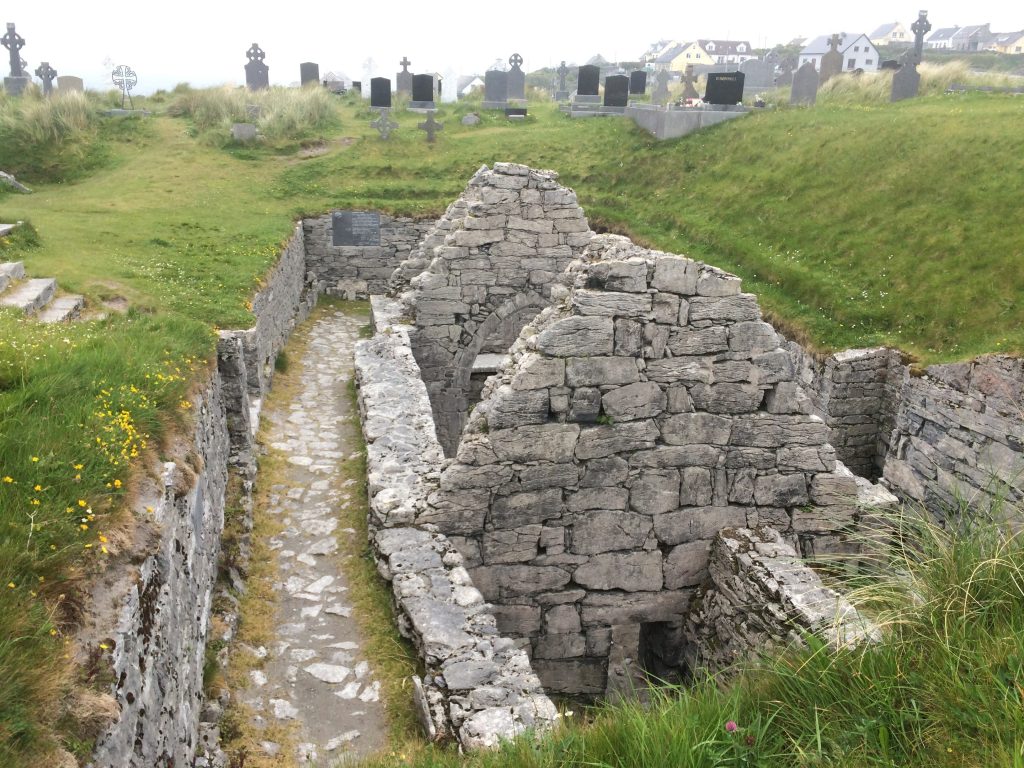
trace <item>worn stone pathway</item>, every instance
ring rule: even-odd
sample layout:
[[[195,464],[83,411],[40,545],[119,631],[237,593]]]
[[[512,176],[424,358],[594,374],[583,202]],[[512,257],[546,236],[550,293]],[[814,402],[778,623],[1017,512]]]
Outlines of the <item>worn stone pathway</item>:
[[[371,660],[365,658],[340,564],[337,537],[358,535],[352,528],[339,529],[338,512],[351,504],[355,492],[339,473],[339,463],[354,452],[356,445],[347,386],[353,375],[353,345],[366,318],[349,316],[330,308],[313,319],[301,358],[290,363],[301,367],[301,382],[291,402],[269,402],[263,414],[268,448],[287,457],[283,483],[272,488],[269,512],[279,518],[284,530],[269,543],[279,557],[279,600],[275,642],[262,651],[269,657],[263,669],[251,672],[251,687],[240,695],[258,713],[257,724],[294,720],[299,729],[298,762],[329,767],[381,749],[386,739],[386,723]],[[261,747],[272,756],[281,749],[281,745],[266,740]]]

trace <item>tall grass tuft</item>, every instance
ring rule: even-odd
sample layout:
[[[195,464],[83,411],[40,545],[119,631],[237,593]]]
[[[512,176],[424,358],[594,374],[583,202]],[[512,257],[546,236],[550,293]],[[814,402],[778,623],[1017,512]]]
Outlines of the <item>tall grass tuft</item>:
[[[231,124],[245,122],[255,123],[259,131],[270,141],[277,142],[307,138],[340,125],[337,97],[320,88],[287,89],[278,87],[260,91],[251,91],[240,88],[221,87],[201,90],[183,89],[168,108],[168,114],[188,118],[193,124],[196,135],[213,144],[227,143]],[[258,107],[256,117],[250,114],[249,106]]]
[[[845,73],[832,78],[819,89],[818,98],[820,103],[838,105],[859,105],[888,102],[891,96],[893,73],[889,69],[855,75]],[[941,64],[923,63],[917,67],[921,77],[919,95],[943,94],[952,84],[962,84],[984,86],[1011,86],[1020,84],[1020,79],[1005,74],[972,72],[967,61],[956,60]]]
[[[19,98],[0,98],[0,168],[31,181],[64,181],[78,176],[94,164],[97,158],[90,158],[98,138],[99,116],[89,97],[81,93],[57,93],[46,99],[37,88],[30,88]]]

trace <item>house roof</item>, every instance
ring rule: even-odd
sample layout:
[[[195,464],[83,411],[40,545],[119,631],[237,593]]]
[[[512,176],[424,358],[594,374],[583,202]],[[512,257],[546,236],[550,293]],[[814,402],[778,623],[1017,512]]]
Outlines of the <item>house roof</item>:
[[[604,66],[610,64],[602,55],[597,54],[590,59],[585,63],[589,65]]]
[[[960,28],[955,26],[950,28],[943,28],[935,30],[927,39],[928,42],[937,42],[951,39],[958,30]]]
[[[728,40],[698,39],[696,42],[706,51],[710,53],[713,50],[714,54],[719,55],[728,55],[745,54],[752,50],[749,41],[743,40]],[[740,45],[744,45],[744,50],[739,52],[738,48]],[[709,44],[713,44],[713,49],[707,48]]]
[[[1015,42],[1023,37],[1024,37],[1024,29],[1012,32],[1004,33],[996,33],[993,41],[997,44],[1006,44]]]
[[[677,44],[675,41],[669,40],[660,40],[650,45],[641,58],[655,58],[661,55],[668,48]]]
[[[805,47],[800,51],[800,55],[817,55],[826,53],[831,49],[830,42],[832,35],[824,35],[815,38]],[[856,34],[846,33],[844,32],[839,34],[840,38],[838,49],[839,53],[844,53],[856,42],[863,38],[870,44],[870,40],[862,33]]]
[[[967,39],[979,35],[987,36],[991,34],[989,30],[989,23],[981,25],[971,25],[959,28],[951,37],[952,40],[960,40]]]
[[[656,64],[669,64],[681,53],[685,50],[686,46],[682,44],[677,44],[664,51],[655,61]]]
[[[871,33],[868,37],[873,40],[878,38],[887,37],[898,27],[901,26],[900,22],[891,22],[893,23],[883,24]]]

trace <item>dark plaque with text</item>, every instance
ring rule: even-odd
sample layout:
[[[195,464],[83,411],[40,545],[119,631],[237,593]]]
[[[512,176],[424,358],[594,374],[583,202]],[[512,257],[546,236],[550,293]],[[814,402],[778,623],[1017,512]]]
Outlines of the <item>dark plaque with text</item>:
[[[380,215],[375,212],[353,211],[335,211],[332,220],[333,227],[332,242],[333,246],[380,246]]]

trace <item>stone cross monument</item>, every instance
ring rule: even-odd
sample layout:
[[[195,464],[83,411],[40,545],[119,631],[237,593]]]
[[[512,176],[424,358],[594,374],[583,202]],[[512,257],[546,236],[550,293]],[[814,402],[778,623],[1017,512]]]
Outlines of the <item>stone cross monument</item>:
[[[843,56],[838,49],[843,39],[839,34],[833,34],[829,42],[830,50],[822,56],[819,72],[819,84],[822,85],[832,77],[842,73]]]
[[[699,99],[699,94],[695,87],[697,81],[692,64],[687,64],[682,80],[684,87],[682,95],[684,99]]]
[[[10,75],[4,78],[4,89],[10,95],[15,96],[20,95],[30,82],[30,78],[25,74],[25,64],[21,58],[20,51],[25,45],[25,40],[16,32],[14,23],[6,23],[6,34],[0,39],[0,43],[9,50],[10,66]]]
[[[894,73],[890,101],[894,102],[918,96],[920,82],[920,75],[917,71],[917,65],[922,61],[923,43],[925,34],[932,28],[927,19],[927,11],[920,11],[918,19],[910,26],[915,35],[915,47],[905,55],[902,67]]]
[[[42,62],[40,66],[35,70],[35,75],[41,79],[43,83],[43,89],[44,95],[51,96],[53,89],[53,82],[57,75],[57,71],[50,66],[49,62]]]
[[[927,10],[923,10],[919,12],[919,18],[910,26],[915,35],[915,43],[913,51],[914,65],[921,63],[923,50],[924,37],[927,32],[931,30],[932,26],[927,18]]]
[[[555,99],[558,101],[564,101],[568,99],[569,95],[566,84],[566,81],[569,70],[564,59],[561,64],[557,71],[558,77],[558,87],[555,93]]]

